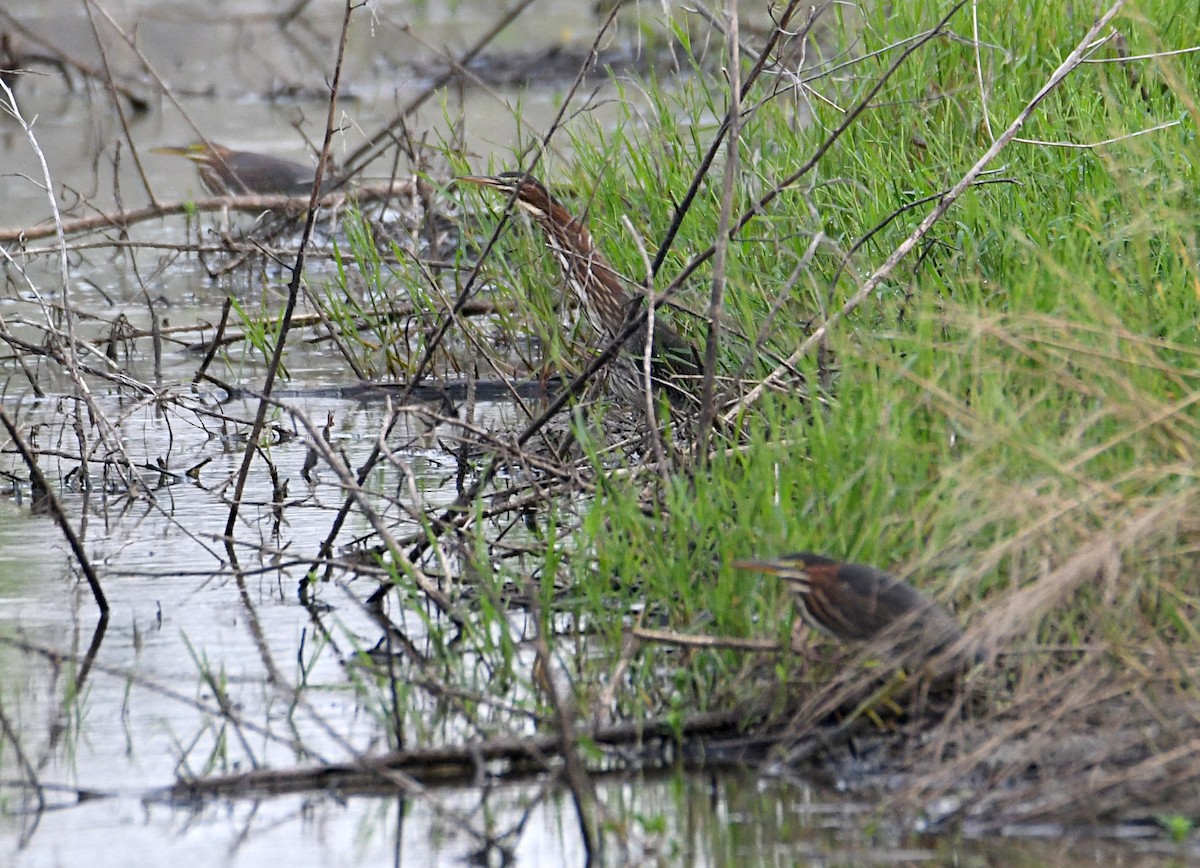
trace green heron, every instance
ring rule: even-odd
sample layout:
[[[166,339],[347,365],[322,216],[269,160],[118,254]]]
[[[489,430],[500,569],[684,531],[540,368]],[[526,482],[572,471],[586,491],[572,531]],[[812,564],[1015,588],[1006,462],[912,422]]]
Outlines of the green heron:
[[[738,561],[735,566],[782,577],[795,593],[803,619],[813,628],[842,641],[852,642],[891,641],[899,658],[911,660],[936,656],[956,643],[963,635],[960,625],[949,613],[911,585],[873,567],[843,562],[809,552],[798,552],[770,561]]]
[[[312,167],[272,156],[246,151],[237,151],[216,144],[194,143],[180,147],[157,147],[151,150],[155,153],[182,156],[192,160],[206,189],[214,196],[223,196],[252,194],[297,196],[310,194],[315,173]]]
[[[622,334],[631,317],[641,316],[645,298],[640,290],[626,291],[621,278],[595,246],[586,226],[551,195],[543,184],[528,174],[517,172],[506,172],[493,176],[460,176],[455,180],[493,188],[511,197],[522,210],[531,216],[544,233],[547,245],[556,258],[588,321],[604,345]],[[655,385],[662,388],[675,406],[685,406],[694,400],[692,386],[701,374],[701,362],[695,347],[660,318],[655,317],[651,346],[651,379]],[[621,354],[611,367],[610,379],[616,391],[640,406],[639,396],[645,394],[642,360],[647,338],[645,320],[627,339]]]

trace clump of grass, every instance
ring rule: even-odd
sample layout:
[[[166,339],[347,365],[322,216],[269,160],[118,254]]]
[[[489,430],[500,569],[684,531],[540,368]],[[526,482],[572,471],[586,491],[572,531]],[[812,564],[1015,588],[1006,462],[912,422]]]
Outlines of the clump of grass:
[[[986,766],[967,739],[1046,746],[1070,727],[1112,725],[1122,752],[1097,748],[1095,762],[1139,762],[1182,743],[1179,726],[1153,744],[1120,723],[1087,724],[1089,684],[1102,684],[1110,699],[1148,684],[1146,659],[1166,659],[1127,718],[1136,722],[1155,709],[1176,722],[1194,693],[1194,590],[1188,582],[1200,434],[1193,397],[1200,389],[1197,355],[1195,103],[1199,74],[1179,57],[1082,66],[1044,100],[983,183],[966,193],[904,262],[798,363],[805,386],[765,394],[746,418],[744,436],[688,468],[639,467],[641,453],[619,460],[603,448],[603,410],[572,416],[573,450],[553,452],[557,473],[585,484],[556,487],[526,513],[527,549],[478,582],[473,635],[491,678],[537,700],[539,678],[530,676],[530,624],[507,609],[514,597],[537,600],[538,630],[567,669],[573,701],[599,716],[682,718],[701,709],[735,709],[779,689],[813,709],[836,674],[863,661],[817,640],[823,663],[723,649],[630,646],[634,625],[790,644],[790,601],[775,580],[733,571],[733,560],[807,548],[893,570],[953,607],[993,664],[972,675],[973,690],[993,700],[982,710],[964,699],[920,756],[929,770],[956,756],[954,781],[931,773],[913,788],[924,804]],[[740,136],[733,212],[742,213],[810,158],[848,115],[854,119],[809,172],[753,217],[731,240],[718,367],[756,383],[840,309],[1031,99],[1090,24],[1065,4],[1022,4],[960,12],[947,35],[920,46],[861,110],[858,106],[909,39],[945,13],[933,4],[875,5],[828,55],[849,63],[775,77],[800,89],[798,97],[751,90]],[[593,235],[619,272],[641,278],[725,109],[725,80],[698,75],[665,86],[653,80],[617,87],[645,98],[604,129],[585,115],[569,128],[574,160],[545,162],[537,170],[589,222]],[[578,370],[575,336],[561,327],[563,284],[537,232],[514,232],[480,265],[482,281],[507,303],[482,332],[461,331],[469,345],[532,331],[540,347],[512,371]],[[1132,5],[1117,25],[1134,56],[1197,43],[1200,27],[1167,0]],[[720,171],[709,172],[654,282],[660,289],[716,240],[721,195]],[[704,265],[660,313],[702,345],[711,272]],[[480,519],[469,542],[478,566],[493,560],[496,526]],[[790,731],[797,739],[825,720],[800,714]],[[521,455],[510,464],[514,477],[546,466]],[[493,202],[476,227],[487,238],[497,211]],[[1047,769],[1077,770],[1038,747]],[[1000,816],[1029,816],[1011,799]],[[1025,755],[1005,759],[1015,777]]]
[[[670,478],[648,499],[645,476],[609,479],[590,503],[574,540],[569,607],[602,650],[587,657],[576,688],[593,696],[613,669],[630,624],[652,621],[679,631],[786,639],[791,617],[786,598],[773,580],[733,572],[731,560],[809,548],[895,570],[946,601],[1007,659],[1020,690],[1109,648],[1159,648],[1164,636],[1193,647],[1197,637],[1176,604],[1195,595],[1181,586],[1193,538],[1183,519],[1197,504],[1197,334],[1195,117],[1196,69],[1176,57],[1138,66],[1084,65],[1045,101],[996,167],[998,182],[968,193],[876,295],[834,328],[828,343],[839,369],[829,401],[815,401],[818,390],[763,399],[743,447],[716,453],[700,473]],[[908,205],[948,189],[1047,79],[1069,44],[1091,24],[1059,4],[977,9],[980,42],[939,38],[911,57],[803,182],[780,197],[733,240],[726,309],[730,329],[754,341],[772,306],[778,309],[763,344],[783,357],[847,298],[931,207]],[[585,125],[572,137],[575,163],[556,166],[618,270],[637,276],[666,226],[724,102],[721,82],[697,77],[670,89],[642,82],[650,107],[602,131]],[[740,145],[736,211],[803,162],[888,62],[888,45],[929,25],[933,9],[911,4],[868,11],[853,77],[813,81],[812,122],[795,134],[792,103],[766,98],[747,116]],[[626,714],[731,706],[762,690],[741,652],[689,653],[685,671],[647,650],[635,662],[618,697]],[[1134,55],[1193,44],[1200,34],[1173,3],[1137,4],[1118,24]],[[683,224],[660,281],[713,242],[720,192],[715,173]],[[1078,573],[1055,594],[1021,596],[1108,535],[1119,543],[1095,575]],[[828,669],[786,667],[795,692],[818,689]],[[683,306],[702,310],[708,289],[702,270],[683,291]],[[725,334],[722,364],[740,365],[748,344]],[[674,322],[701,341],[703,319],[674,313]],[[801,362],[811,385],[820,378],[813,358]],[[783,299],[776,296],[805,257],[807,261]],[[773,366],[765,354],[751,364],[752,377]],[[1012,600],[1012,619],[987,617]],[[965,14],[954,30],[968,35]]]

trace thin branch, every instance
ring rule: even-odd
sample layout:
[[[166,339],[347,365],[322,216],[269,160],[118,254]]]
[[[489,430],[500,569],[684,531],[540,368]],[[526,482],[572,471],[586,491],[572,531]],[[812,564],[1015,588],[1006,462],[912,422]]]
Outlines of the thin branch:
[[[696,441],[698,457],[702,464],[706,459],[709,436],[716,413],[716,368],[724,305],[727,257],[735,193],[735,183],[739,169],[740,136],[742,120],[742,94],[740,78],[737,74],[741,64],[739,51],[740,39],[737,0],[727,0],[729,64],[729,104],[727,110],[726,152],[717,237],[714,253],[700,403],[700,418]],[[781,25],[775,32],[783,30]]]
[[[2,403],[0,403],[0,422],[8,432],[29,470],[31,489],[44,499],[49,512],[59,526],[69,546],[87,581],[102,616],[106,617],[110,609],[99,579],[79,538],[37,463],[37,457],[29,447]]]
[[[226,537],[233,537],[241,501],[268,410],[271,405],[270,396],[281,366],[293,315],[299,298],[307,249],[317,214],[323,176],[328,164],[336,118],[341,73],[349,31],[350,18],[355,7],[354,0],[346,0],[337,57],[332,78],[323,146],[316,170],[305,221],[288,288],[288,296],[275,341],[273,354],[268,366],[254,422],[247,439],[247,446],[236,480],[225,531]]]
[[[1091,143],[1080,143],[1048,141],[1020,138],[1014,138],[1013,142],[1032,145],[1073,149],[1092,149],[1116,143],[1180,125],[1181,121],[1175,120],[1160,124],[1150,128]]]
[[[869,297],[915,247],[967,189],[971,187],[990,162],[1009,144],[1043,99],[1056,89],[1080,63],[1098,35],[1124,6],[1125,0],[1116,0],[1101,18],[1097,20],[1073,50],[999,137],[913,231],[844,305],[816,329],[785,362],[792,366],[826,335],[833,324],[846,317]],[[787,368],[779,366],[758,385],[743,397],[726,414],[724,419],[728,424],[759,398],[786,373]]]

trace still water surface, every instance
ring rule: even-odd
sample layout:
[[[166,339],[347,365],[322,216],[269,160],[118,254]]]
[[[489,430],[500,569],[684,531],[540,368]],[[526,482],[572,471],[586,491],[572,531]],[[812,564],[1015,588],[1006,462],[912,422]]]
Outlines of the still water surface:
[[[95,607],[52,520],[30,511],[28,487],[16,484],[0,504],[0,701],[11,735],[0,754],[0,770],[8,782],[32,776],[45,787],[41,811],[25,789],[7,787],[0,810],[0,846],[8,865],[463,865],[480,846],[455,816],[504,840],[519,865],[580,865],[583,853],[569,799],[536,783],[435,790],[429,799],[309,794],[180,805],[159,796],[179,776],[238,771],[250,762],[286,768],[302,760],[296,745],[330,760],[385,747],[374,707],[345,677],[349,653],[375,644],[379,630],[359,604],[374,588],[367,579],[320,590],[327,612],[319,631],[295,592],[305,568],[264,561],[242,587],[229,576],[220,539],[229,507],[212,483],[236,472],[244,444],[220,437],[220,428],[180,425],[151,406],[133,407],[101,392],[100,405],[116,419],[135,462],[152,465],[165,455],[170,475],[158,479],[152,503],[63,487],[60,494],[102,576],[113,614],[85,674],[78,671],[95,636]],[[926,842],[886,830],[887,811],[800,783],[746,772],[713,777],[688,774],[598,781],[598,797],[633,832],[638,860],[683,865],[765,865],[946,862],[973,864],[1099,864],[1118,854],[1129,865],[1138,854],[1099,843]],[[303,160],[307,153],[299,132],[318,137],[326,108],[322,98],[339,10],[315,7],[287,32],[261,18],[277,5],[128,2],[108,9],[132,33],[160,75],[179,92],[179,108],[164,99],[130,125],[139,150],[196,139],[193,123],[214,141]],[[355,20],[336,155],[347,153],[421,90],[442,46],[458,51],[488,28],[496,12],[492,3],[373,3]],[[63,207],[85,198],[100,208],[147,199],[126,148],[116,151],[121,129],[102,93],[51,75],[21,81],[17,96],[39,139]],[[72,256],[70,292],[76,311],[109,320],[120,314],[145,327],[148,297],[170,322],[212,322],[230,291],[250,299],[263,289],[213,280],[189,259],[166,263],[147,253]],[[530,88],[466,88],[427,103],[409,125],[434,146],[462,134],[477,168],[546,125],[563,97],[561,82]],[[306,497],[274,531],[269,479],[253,476],[239,533],[287,554],[311,555],[342,495],[327,473],[310,487],[300,477],[307,449],[297,438],[269,448],[278,473]],[[37,162],[23,132],[0,122],[0,160],[5,165],[0,228],[28,226],[49,216]],[[591,36],[592,3],[546,1],[500,36],[498,51],[531,51]],[[369,452],[385,415],[383,403],[300,396],[289,401],[315,421],[334,415],[333,441],[354,466]],[[395,437],[428,503],[448,503],[455,495],[453,461],[439,449],[439,430],[400,430]],[[74,3],[44,1],[8,11],[70,53],[98,61],[88,20]],[[6,366],[5,404],[28,427],[40,422],[39,446],[62,437],[62,394],[35,399],[14,367]],[[294,389],[347,382],[335,356],[317,347],[288,356]],[[183,199],[201,192],[189,166],[149,155],[144,166],[156,195]],[[29,289],[10,268],[0,313],[9,320],[40,317]],[[193,353],[170,347],[158,373],[167,384],[187,384],[198,363]],[[48,256],[30,265],[29,274],[44,298],[60,296],[56,262]],[[254,407],[200,387],[187,399],[246,419]],[[509,431],[522,420],[514,406],[498,403],[479,407],[479,424]],[[262,369],[234,356],[220,374],[253,388]],[[182,240],[183,222],[173,219],[137,230],[155,241]],[[214,684],[235,703],[241,732],[218,721]],[[117,68],[136,71],[134,59],[107,30]],[[270,676],[307,687],[300,709]],[[4,469],[25,480],[18,458],[6,454]],[[181,475],[205,458],[199,486]],[[343,539],[371,531],[365,524],[346,528]],[[140,372],[152,382],[153,366],[145,355]],[[403,624],[419,642],[422,622]],[[323,279],[315,262],[309,280]]]

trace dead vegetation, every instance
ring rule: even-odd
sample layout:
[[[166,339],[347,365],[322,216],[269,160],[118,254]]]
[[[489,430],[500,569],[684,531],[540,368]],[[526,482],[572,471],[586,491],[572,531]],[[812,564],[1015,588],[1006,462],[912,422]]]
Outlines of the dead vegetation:
[[[187,705],[246,756],[247,771],[209,773],[221,764],[180,761],[177,784],[147,797],[179,801],[333,788],[345,792],[401,791],[437,805],[436,786],[529,778],[569,788],[589,853],[603,853],[608,815],[594,781],[609,773],[736,764],[825,775],[886,797],[901,825],[988,835],[1035,824],[1106,828],[1194,814],[1199,778],[1195,563],[1198,503],[1195,351],[1183,339],[1133,332],[1104,312],[1085,325],[1060,315],[978,309],[954,298],[927,306],[912,338],[905,317],[921,273],[957,265],[936,234],[1021,130],[1110,28],[1121,2],[1077,34],[1077,44],[969,164],[925,199],[924,217],[881,252],[865,242],[910,209],[899,208],[854,243],[831,242],[813,227],[777,296],[764,295],[750,317],[722,322],[732,246],[809,179],[882,99],[897,70],[946,39],[961,3],[902,45],[778,180],[740,191],[737,158],[710,168],[752,113],[787,92],[758,78],[820,18],[791,3],[736,88],[654,255],[638,251],[648,276],[657,274],[698,192],[708,189],[718,217],[642,312],[679,321],[707,349],[700,444],[611,403],[600,384],[623,336],[598,349],[561,325],[570,312],[525,292],[522,274],[561,289],[534,258],[539,245],[501,254],[509,214],[462,213],[448,188],[455,165],[406,133],[409,114],[465,69],[521,4],[336,170],[330,161],[339,89],[335,72],[319,167],[339,190],[300,201],[238,197],[57,213],[51,222],[0,230],[8,280],[26,304],[0,320],[8,382],[1,412],[14,487],[59,525],[102,616],[89,649],[80,655],[23,638],[6,642],[32,657],[75,669],[74,694],[102,675]],[[905,515],[870,513],[857,539],[908,540],[904,563],[937,576],[942,598],[955,601],[983,661],[950,682],[887,667],[888,648],[831,648],[799,663],[786,641],[786,597],[743,582],[732,595],[755,635],[722,635],[716,586],[727,584],[726,535],[743,546],[763,525],[719,516],[745,510],[720,483],[760,493],[759,518],[789,508],[843,546],[828,492],[785,494],[778,478],[816,461],[823,429],[835,430],[846,374],[832,358],[894,387],[859,436],[886,440],[888,417],[925,415],[947,432],[898,449],[906,455],[942,450],[912,487],[933,492]],[[105,522],[147,517],[192,541],[210,559],[194,569],[199,582],[229,583],[254,638],[263,680],[304,724],[281,726],[246,712],[221,678],[201,665],[204,701],[94,660],[108,627],[110,581],[80,534],[102,497]],[[367,744],[338,729],[264,636],[251,587],[263,575],[287,604],[306,606],[314,638],[376,721]],[[145,302],[136,319],[76,309],[69,286],[81,260],[108,254],[129,263]],[[160,276],[186,261],[233,288],[213,319],[167,322],[152,290]],[[184,241],[147,237],[147,221],[225,211],[235,226]],[[797,286],[817,265],[835,266],[831,289],[796,327]],[[383,148],[400,145],[410,169],[380,185],[353,181]],[[5,722],[26,796],[44,805],[42,778],[15,729]],[[906,483],[853,453],[839,469],[849,489],[862,471],[894,490]],[[344,435],[349,409],[315,404],[322,398],[371,406],[370,429]],[[673,593],[623,566],[679,564]],[[485,848],[502,845],[476,819],[437,809]],[[856,331],[862,316],[906,349],[890,353]],[[984,397],[994,380],[1015,394],[1007,417]],[[337,371],[318,384],[288,374],[293,363]],[[592,58],[579,69],[559,120],[594,73]],[[184,492],[204,505],[202,522],[173,507]],[[972,369],[959,380],[941,379],[949,356]],[[559,126],[555,121],[524,168],[532,170]],[[1097,468],[1123,449],[1149,457]],[[688,280],[700,272],[711,282],[700,302]],[[19,124],[19,90],[6,85],[7,104]],[[1052,431],[1062,450],[1029,436]],[[994,467],[1028,472],[996,479]],[[731,46],[728,68],[745,69]]]

